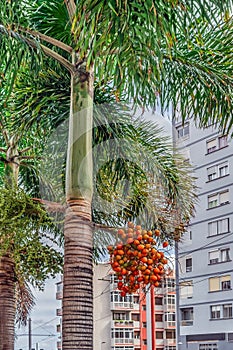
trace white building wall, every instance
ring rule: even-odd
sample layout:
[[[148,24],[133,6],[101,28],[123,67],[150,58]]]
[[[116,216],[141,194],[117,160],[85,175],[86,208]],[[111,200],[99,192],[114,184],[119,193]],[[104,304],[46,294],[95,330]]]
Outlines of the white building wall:
[[[181,329],[182,343],[179,350],[187,349],[192,350],[233,350],[233,343],[227,339],[232,338],[233,332],[233,322],[232,315],[229,317],[223,317],[222,310],[220,318],[214,319],[211,314],[211,306],[218,305],[231,305],[233,308],[233,293],[232,289],[233,281],[233,266],[232,262],[233,256],[233,209],[232,205],[233,199],[233,143],[229,138],[227,144],[223,147],[218,147],[221,135],[214,128],[210,127],[204,130],[200,130],[191,125],[189,129],[189,135],[179,139],[179,143],[190,155],[190,161],[194,167],[197,180],[199,202],[196,208],[196,212],[195,217],[192,221],[183,243],[179,244],[180,276],[180,288],[186,288],[182,285],[188,281],[192,281],[193,285],[193,292],[191,296],[180,298],[180,307],[181,311],[187,308],[193,308],[193,323],[187,326],[182,326],[181,320]],[[214,291],[210,291],[209,279],[218,276],[224,276],[230,274],[230,288],[223,290]],[[218,178],[219,174],[213,181],[209,181],[207,168],[223,163],[228,161],[228,166],[229,174]],[[210,236],[209,231],[209,223],[229,218],[229,230],[221,234]],[[219,203],[215,208],[208,208],[208,197],[214,194],[225,192],[225,190],[229,190],[228,200],[223,203]],[[224,261],[212,264],[211,265],[209,253],[214,251],[219,252],[219,258],[223,249],[229,249],[228,261]],[[208,153],[207,145],[209,140],[217,139],[217,148],[212,152]],[[186,259],[192,258],[192,271],[186,271]],[[190,240],[190,230],[192,235]],[[220,340],[221,337],[226,339]]]

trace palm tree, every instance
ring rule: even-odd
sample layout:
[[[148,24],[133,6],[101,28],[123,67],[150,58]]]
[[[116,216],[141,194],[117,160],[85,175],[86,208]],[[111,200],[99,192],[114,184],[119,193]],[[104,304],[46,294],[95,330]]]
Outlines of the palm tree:
[[[163,108],[172,102],[175,107],[179,104],[183,117],[191,113],[204,124],[210,119],[219,122],[224,129],[231,125],[232,109],[232,80],[231,65],[232,57],[231,46],[232,30],[228,12],[231,2],[213,1],[210,6],[209,1],[193,1],[189,3],[181,1],[108,1],[72,0],[61,2],[56,0],[50,1],[26,1],[22,3],[1,1],[1,19],[0,30],[3,38],[1,42],[2,64],[8,67],[13,63],[15,68],[10,77],[14,79],[16,70],[23,60],[34,58],[32,62],[36,70],[41,56],[46,55],[59,62],[69,71],[71,88],[69,133],[66,175],[66,201],[64,287],[63,310],[63,349],[93,349],[92,336],[92,255],[91,204],[93,192],[92,175],[92,138],[94,78],[104,84],[109,83],[118,101],[124,95],[138,105],[151,106],[155,104],[155,96],[159,95]],[[178,194],[175,190],[173,200]]]
[[[61,271],[63,257],[58,246],[59,241],[56,236],[57,230],[55,224],[40,205],[34,203],[25,192],[27,185],[29,186],[29,181],[25,182],[25,178],[32,177],[33,162],[35,155],[32,150],[36,151],[36,140],[32,129],[32,136],[19,130],[13,132],[10,121],[2,115],[0,121],[0,140],[2,145],[0,149],[1,157],[0,181],[1,185],[0,202],[0,240],[1,244],[0,251],[0,292],[1,296],[0,305],[0,349],[14,349],[15,327],[15,322],[21,324],[25,324],[29,313],[34,303],[33,295],[30,289],[29,284],[42,289],[45,281],[48,277],[54,276]],[[23,191],[19,186],[22,181],[25,185]],[[26,168],[22,172],[22,167]]]

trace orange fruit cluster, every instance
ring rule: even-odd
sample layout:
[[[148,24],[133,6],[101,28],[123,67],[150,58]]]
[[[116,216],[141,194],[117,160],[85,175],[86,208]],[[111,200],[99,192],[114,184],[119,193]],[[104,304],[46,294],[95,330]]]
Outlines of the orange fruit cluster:
[[[164,267],[167,263],[167,260],[164,256],[164,252],[157,250],[160,233],[159,230],[150,231],[144,230],[138,225],[136,226],[132,223],[128,223],[128,228],[125,230],[120,228],[117,233],[120,239],[116,246],[108,246],[110,257],[111,266],[117,277],[117,285],[123,297],[128,293],[134,293],[141,287],[145,287],[148,283],[157,287],[160,285],[160,281],[164,273]],[[169,245],[166,240],[163,244],[164,249]]]

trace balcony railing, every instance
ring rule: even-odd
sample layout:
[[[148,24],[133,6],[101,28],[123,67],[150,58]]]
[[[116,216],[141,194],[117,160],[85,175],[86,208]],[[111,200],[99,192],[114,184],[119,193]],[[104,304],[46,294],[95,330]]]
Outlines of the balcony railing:
[[[192,326],[193,324],[193,320],[182,320],[181,322],[181,326]]]
[[[118,344],[132,344],[133,346],[134,342],[134,339],[132,338],[112,338],[111,341],[111,346],[114,346]]]
[[[175,346],[176,344],[176,339],[172,338],[174,339],[164,339],[164,345],[167,346]]]
[[[168,328],[174,328],[176,325],[176,321],[166,321],[165,323],[165,327]]]
[[[111,309],[123,308],[128,309],[133,309],[133,305],[135,304],[128,302],[111,302]]]
[[[113,320],[112,323],[112,327],[134,327],[134,322],[131,320]]]

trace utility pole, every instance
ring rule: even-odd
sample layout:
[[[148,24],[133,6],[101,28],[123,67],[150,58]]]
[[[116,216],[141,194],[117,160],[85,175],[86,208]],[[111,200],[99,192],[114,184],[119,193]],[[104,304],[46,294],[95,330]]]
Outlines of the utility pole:
[[[32,337],[31,322],[31,318],[29,318],[28,325],[28,340],[29,350],[32,350]]]
[[[180,309],[179,300],[180,296],[179,279],[179,269],[178,250],[178,242],[176,239],[175,244],[175,280],[176,288],[175,286],[176,294],[176,338],[177,350],[180,350],[180,343],[181,345],[180,338]]]

